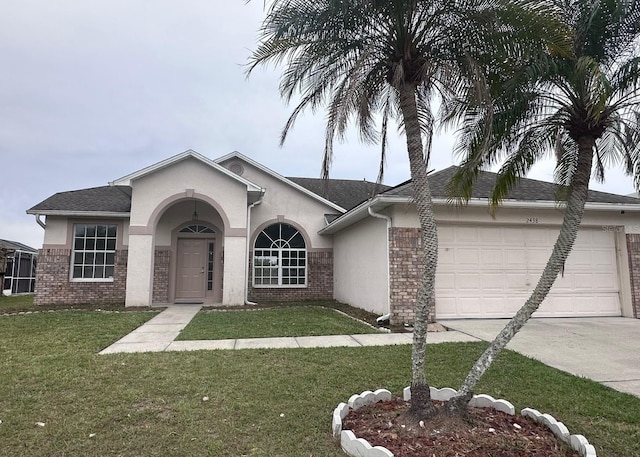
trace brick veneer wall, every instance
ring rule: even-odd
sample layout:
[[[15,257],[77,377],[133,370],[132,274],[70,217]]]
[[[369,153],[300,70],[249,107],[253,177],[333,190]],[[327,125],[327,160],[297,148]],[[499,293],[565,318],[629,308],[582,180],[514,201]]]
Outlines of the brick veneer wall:
[[[155,303],[169,303],[169,277],[170,255],[171,250],[167,249],[160,250],[156,249],[155,251],[152,302]]]
[[[307,287],[301,288],[254,288],[252,285],[253,275],[253,251],[250,252],[249,299],[256,302],[265,301],[286,301],[320,299],[333,299],[333,252],[329,250],[327,251],[307,251],[307,258],[308,262],[307,271]]]
[[[33,304],[40,305],[75,304],[105,304],[124,303],[128,250],[123,250],[116,251],[116,257],[114,269],[114,278],[112,282],[75,282],[70,280],[71,249],[40,249],[38,255],[38,261],[36,269],[35,300]]]
[[[633,313],[635,318],[640,318],[640,234],[626,234],[627,249],[629,264],[631,289]]]
[[[415,307],[421,276],[424,255],[422,249],[422,243],[420,229],[413,228],[391,227],[389,234],[389,256],[390,294],[391,324],[398,324],[413,323],[415,316]],[[435,321],[435,305],[429,317],[429,321]]]

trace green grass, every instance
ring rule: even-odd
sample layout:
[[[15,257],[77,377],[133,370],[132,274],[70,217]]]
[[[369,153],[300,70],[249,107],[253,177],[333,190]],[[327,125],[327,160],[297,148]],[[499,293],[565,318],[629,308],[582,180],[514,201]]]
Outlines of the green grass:
[[[0,315],[5,314],[10,314],[22,312],[37,312],[61,310],[79,309],[86,310],[105,310],[124,311],[126,310],[131,311],[136,310],[136,308],[130,308],[126,309],[123,303],[119,303],[95,305],[90,303],[69,305],[70,304],[46,305],[34,305],[34,294],[23,294],[25,295],[0,296]],[[142,308],[137,308],[138,311]]]
[[[286,337],[375,333],[379,331],[334,310],[320,307],[304,306],[296,307],[275,308],[247,311],[200,311],[181,333],[177,340],[198,340],[273,337]]]
[[[62,312],[0,317],[0,456],[161,456],[340,457],[344,455],[330,435],[331,410],[354,393],[384,387],[399,395],[410,378],[410,346],[309,349],[175,352],[100,356],[96,353],[151,317],[153,313],[101,313],[85,311]],[[596,446],[599,457],[640,457],[640,400],[584,379],[577,378],[508,351],[496,361],[477,390],[510,400],[519,408],[529,406],[554,415],[574,433],[582,433]],[[459,343],[428,346],[427,378],[435,386],[457,386],[486,345],[482,343]]]
[[[0,294],[0,312],[23,311],[30,311],[35,309],[33,302],[34,294],[18,295],[8,296],[4,296]]]

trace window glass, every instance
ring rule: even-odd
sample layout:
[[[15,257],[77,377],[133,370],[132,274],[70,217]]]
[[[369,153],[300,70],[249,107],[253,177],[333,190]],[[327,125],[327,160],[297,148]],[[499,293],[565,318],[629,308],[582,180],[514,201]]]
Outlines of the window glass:
[[[303,236],[296,228],[289,224],[279,223],[268,226],[257,236],[254,246],[253,271],[253,282],[255,286],[280,286],[285,287],[306,285],[306,267],[304,259],[306,258],[306,244]]]
[[[75,279],[105,279],[112,278],[115,264],[115,252],[116,244],[117,226],[113,224],[76,224],[74,230],[74,247],[72,271],[72,277]]]

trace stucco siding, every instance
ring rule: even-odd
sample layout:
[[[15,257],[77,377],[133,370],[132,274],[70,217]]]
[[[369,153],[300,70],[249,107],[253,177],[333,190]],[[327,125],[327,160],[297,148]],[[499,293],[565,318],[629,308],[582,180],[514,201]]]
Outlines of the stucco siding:
[[[370,217],[342,231],[334,236],[334,296],[336,300],[382,315],[389,312],[389,287],[388,266],[387,225],[385,220]]]
[[[325,227],[324,214],[329,213],[337,213],[338,211],[331,207],[272,176],[242,160],[243,172],[242,176],[266,189],[262,203],[252,209],[251,224],[252,242],[257,234],[258,229],[266,223],[274,221],[280,216],[285,220],[295,223],[299,227],[303,228],[310,244],[307,248],[324,249],[333,247],[331,237],[318,235],[318,231]],[[233,159],[228,163],[239,162],[239,159]]]
[[[132,185],[131,226],[144,227],[153,222],[152,215],[167,199],[184,194],[184,198],[191,198],[187,193],[191,190],[196,194],[206,196],[223,211],[231,228],[239,228],[246,227],[246,211],[247,199],[246,186],[221,173],[203,165],[200,161],[193,159],[186,159],[167,168],[159,170],[154,173],[133,181]]]
[[[68,244],[67,235],[68,219],[65,217],[47,216],[46,219],[46,229],[45,229],[43,245],[56,245],[65,246]]]
[[[125,306],[147,306],[151,305],[152,293],[153,267],[154,254],[153,236],[149,235],[130,235],[129,258],[127,274]]]
[[[163,246],[167,247],[172,245],[172,231],[177,227],[190,221],[195,224],[200,223],[210,226],[219,233],[224,233],[224,224],[218,212],[209,205],[203,202],[194,203],[193,201],[183,201],[175,204],[168,208],[159,220],[155,232],[155,243],[156,247]],[[193,221],[193,213],[197,210],[198,219]]]
[[[225,240],[224,268],[223,285],[223,303],[226,305],[236,305],[244,303],[244,298],[246,279],[245,261],[246,251],[246,238],[242,237],[230,237]]]

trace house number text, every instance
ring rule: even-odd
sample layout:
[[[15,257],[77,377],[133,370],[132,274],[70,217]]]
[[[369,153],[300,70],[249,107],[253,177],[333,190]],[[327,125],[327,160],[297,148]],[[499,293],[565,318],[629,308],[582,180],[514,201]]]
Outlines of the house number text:
[[[525,219],[525,222],[528,224],[538,224],[538,222],[539,222],[537,217],[529,217]]]

